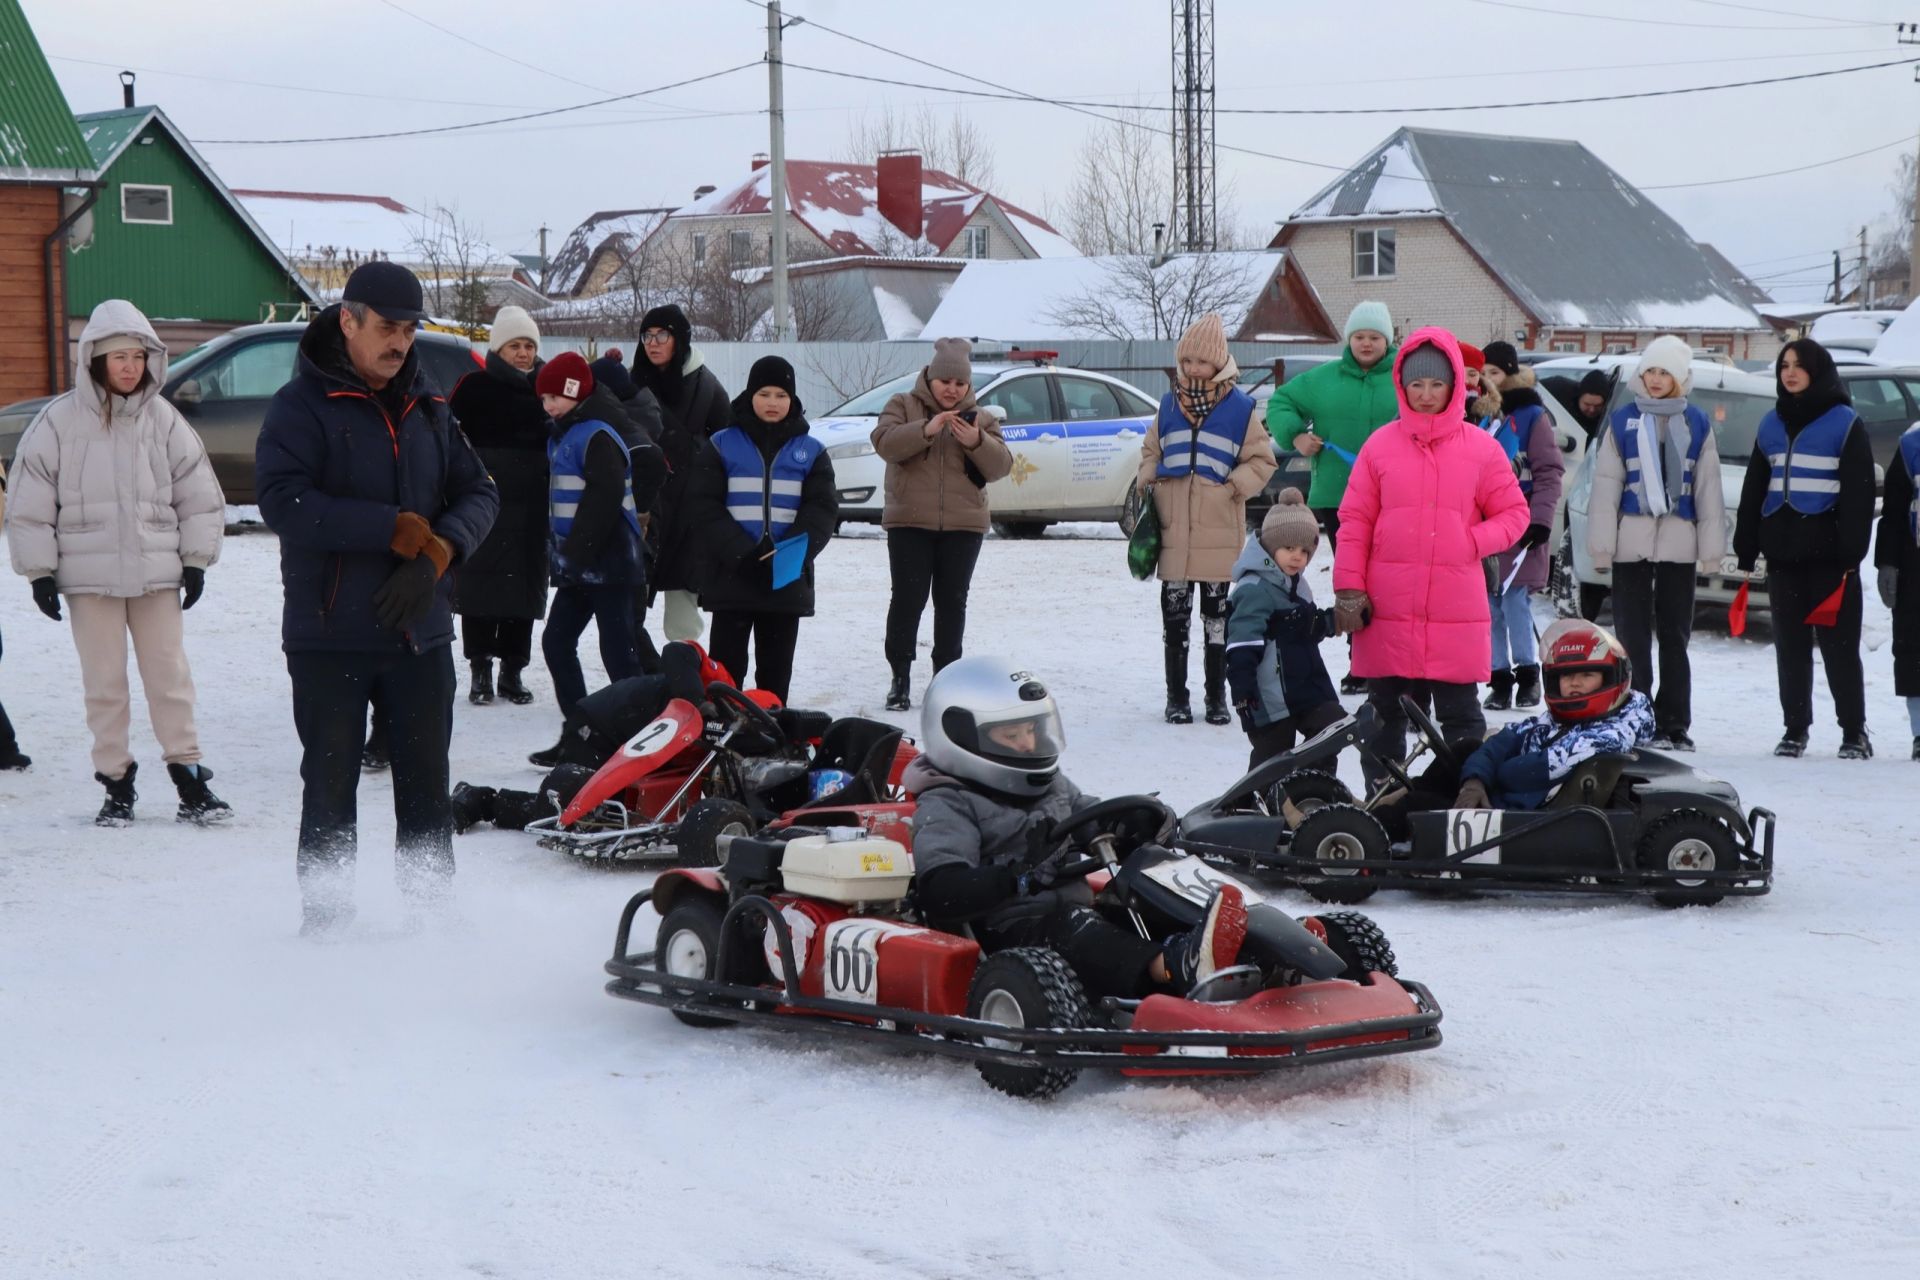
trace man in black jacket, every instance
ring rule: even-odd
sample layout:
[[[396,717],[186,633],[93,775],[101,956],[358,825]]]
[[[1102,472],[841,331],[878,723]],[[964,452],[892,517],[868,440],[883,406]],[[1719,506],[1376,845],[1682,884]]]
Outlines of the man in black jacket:
[[[303,800],[297,864],[304,902],[303,935],[342,927],[353,916],[352,869],[357,846],[356,790],[368,703],[377,694],[389,720],[396,820],[396,874],[403,892],[418,905],[431,905],[449,893],[453,866],[447,784],[454,684],[450,566],[472,554],[486,536],[498,512],[498,493],[412,347],[424,309],[420,282],[397,264],[374,261],[354,271],[339,303],[315,317],[301,341],[296,374],[269,406],[256,449],[256,488],[263,517],[280,539],[284,595],[283,642],[292,684],[295,725],[303,746]]]

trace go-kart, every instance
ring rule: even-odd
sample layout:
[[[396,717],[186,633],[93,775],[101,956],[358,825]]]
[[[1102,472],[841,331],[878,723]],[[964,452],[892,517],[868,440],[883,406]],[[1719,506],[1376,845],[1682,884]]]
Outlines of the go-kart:
[[[1051,1097],[1089,1068],[1111,1068],[1132,1076],[1242,1075],[1315,1063],[1404,1053],[1438,1046],[1441,1011],[1424,985],[1397,978],[1391,947],[1375,925],[1354,912],[1293,919],[1245,886],[1249,928],[1239,964],[1219,972],[1187,997],[1159,994],[1093,1002],[1063,956],[1047,946],[1019,946],[987,955],[969,931],[951,932],[928,925],[911,902],[912,854],[899,844],[861,831],[788,828],[724,840],[723,868],[669,871],[629,901],[620,919],[606,990],[614,996],[665,1007],[692,1027],[752,1024],[972,1060],[988,1085],[1016,1097]],[[1097,908],[1153,937],[1197,923],[1223,875],[1203,863],[1149,843],[1172,816],[1157,800],[1137,795],[1094,803],[1063,822],[1064,844],[1045,864],[1056,887],[1084,880]],[[654,950],[635,953],[630,944],[637,913],[650,902],[660,915]]]
[[[842,807],[898,802],[901,773],[918,752],[893,725],[854,718],[834,720],[822,713],[787,709],[771,712],[731,685],[717,681],[707,688],[711,720],[695,704],[676,698],[625,743],[563,804],[555,797],[556,814],[527,824],[541,845],[587,859],[636,864],[675,861],[691,866],[716,866],[722,837],[748,834],[810,804]],[[810,801],[810,773],[825,769],[839,770],[849,779],[835,790]]]
[[[1405,836],[1393,840],[1375,811],[1398,790],[1419,791],[1412,769],[1428,752],[1455,778],[1461,763],[1423,707],[1406,697],[1401,702],[1418,736],[1407,762],[1384,760],[1368,746],[1376,715],[1368,705],[1289,752],[1267,761],[1181,819],[1178,845],[1209,862],[1296,886],[1322,902],[1354,904],[1382,889],[1484,889],[1649,894],[1661,906],[1710,905],[1727,896],[1765,895],[1771,885],[1775,816],[1763,807],[1743,812],[1736,789],[1672,757],[1649,749],[1594,756],[1576,765],[1540,810],[1439,809],[1408,811]],[[1333,775],[1335,758],[1350,745],[1382,781],[1362,800]]]

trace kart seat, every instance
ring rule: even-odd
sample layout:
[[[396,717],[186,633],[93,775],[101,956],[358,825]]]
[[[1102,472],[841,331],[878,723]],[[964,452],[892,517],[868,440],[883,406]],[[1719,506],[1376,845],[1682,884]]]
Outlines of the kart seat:
[[[1547,809],[1561,809],[1584,806],[1604,809],[1608,806],[1631,757],[1621,753],[1603,753],[1581,762],[1564,779],[1555,793],[1543,807]]]
[[[822,735],[815,767],[842,769],[854,775],[854,780],[839,791],[817,798],[811,806],[868,804],[881,802],[888,793],[888,777],[903,736],[902,730],[887,723],[856,717],[850,717],[833,722]]]

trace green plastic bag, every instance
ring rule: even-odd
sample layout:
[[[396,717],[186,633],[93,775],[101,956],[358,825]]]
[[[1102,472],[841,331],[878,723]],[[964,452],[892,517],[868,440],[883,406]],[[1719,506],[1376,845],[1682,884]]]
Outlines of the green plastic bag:
[[[1150,485],[1141,493],[1141,508],[1127,547],[1128,564],[1131,575],[1138,580],[1150,580],[1156,572],[1161,546],[1161,528]]]

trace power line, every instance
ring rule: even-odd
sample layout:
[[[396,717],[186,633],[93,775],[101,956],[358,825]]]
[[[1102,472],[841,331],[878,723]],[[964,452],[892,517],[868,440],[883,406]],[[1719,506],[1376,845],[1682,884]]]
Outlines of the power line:
[[[1640,26],[1655,26],[1726,31],[1732,30],[1764,32],[1835,31],[1847,28],[1830,24],[1813,26],[1768,25],[1717,23],[1696,23],[1583,12],[1519,3],[1509,0],[1472,0],[1472,2],[1492,7],[1556,16],[1625,23]],[[1884,23],[1860,23],[1854,24],[1863,27],[1889,25]]]
[[[1801,18],[1832,24],[1837,28],[1852,27],[1874,27],[1885,26],[1883,21],[1832,17],[1731,2],[1731,0],[1693,0],[1693,2],[1711,7],[1731,9],[1780,16]]]
[[[1910,135],[1877,146],[1801,166],[1732,178],[1650,186],[1639,188],[1648,191],[1723,185],[1792,174],[1829,166],[1866,155],[1910,144],[1915,141],[1915,137]]]
[[[419,23],[492,56],[502,59],[543,76],[581,88],[604,94],[612,93],[609,89],[584,82],[546,69],[514,56],[486,46],[456,30],[441,25],[390,0],[380,0],[385,6]]]
[[[1286,83],[1289,88],[1338,87],[1383,84],[1407,84],[1462,80],[1482,81],[1494,78],[1508,78],[1552,75],[1556,76],[1628,70],[1643,70],[1820,58],[1863,56],[1884,53],[1884,45],[1857,49],[1796,52],[1716,58],[1695,58],[1645,62],[1602,64],[1555,68],[1531,67],[1434,75],[1310,81],[1289,78]]]

